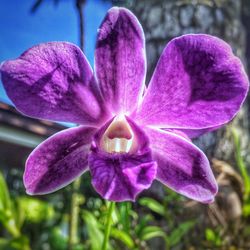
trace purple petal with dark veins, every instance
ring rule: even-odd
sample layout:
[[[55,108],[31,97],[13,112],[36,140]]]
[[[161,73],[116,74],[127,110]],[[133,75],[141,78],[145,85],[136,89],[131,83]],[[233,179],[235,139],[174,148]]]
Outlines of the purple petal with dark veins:
[[[156,163],[152,159],[151,151],[149,148],[148,139],[144,132],[134,123],[127,119],[138,139],[139,143],[137,152],[133,153],[109,153],[105,152],[101,149],[99,144],[101,136],[110,123],[110,121],[100,129],[95,136],[95,139],[92,145],[89,157],[89,167],[92,178],[92,184],[96,190],[103,198],[114,201],[122,201],[129,200],[134,201],[137,195],[142,191],[150,187],[156,175]]]
[[[222,125],[228,122],[235,116],[246,96],[248,89],[248,80],[242,64],[238,58],[234,56],[229,45],[220,39],[209,35],[196,34],[198,35],[185,35],[172,40],[166,47],[162,54],[141,105],[136,117],[137,122],[144,124],[153,125],[160,128],[172,128],[184,130],[189,130],[188,134],[195,130],[193,134],[197,134],[197,130],[202,129],[201,133]]]
[[[89,162],[90,170],[92,178],[92,184],[97,192],[104,198],[110,200],[118,202],[129,200],[131,201],[135,201],[137,195],[142,191],[150,187],[155,176],[156,172],[156,163],[151,160],[151,155],[148,154],[136,156],[138,155],[116,154],[112,154],[112,156],[98,152],[92,152],[89,158]]]
[[[10,60],[3,63],[0,68],[3,84],[9,97],[13,102],[18,110],[31,117],[46,119],[51,120],[72,122],[82,124],[96,124],[103,120],[105,114],[99,92],[94,79],[92,70],[86,58],[80,49],[76,46],[72,44],[64,42],[50,42],[35,46],[23,53],[20,57],[15,60]]]
[[[67,129],[56,134],[46,140],[41,144],[32,152],[27,160],[24,175],[24,184],[26,188],[26,192],[31,195],[51,193],[69,184],[88,169],[88,155],[92,138],[96,130],[95,128],[82,126],[79,127]]]
[[[95,67],[96,73],[103,96],[111,111],[116,115],[118,112],[129,113],[135,109],[142,95],[145,86],[144,85],[146,67],[145,48],[145,40],[142,28],[136,17],[128,10],[123,8],[113,7],[109,11],[100,27],[98,34],[95,55]]]
[[[157,163],[157,179],[167,186],[175,191],[192,199],[205,203],[209,203],[213,201],[218,189],[217,184],[211,169],[207,158],[204,153],[189,141],[182,137],[176,134],[158,129],[145,128],[145,131],[149,137],[154,159]]]

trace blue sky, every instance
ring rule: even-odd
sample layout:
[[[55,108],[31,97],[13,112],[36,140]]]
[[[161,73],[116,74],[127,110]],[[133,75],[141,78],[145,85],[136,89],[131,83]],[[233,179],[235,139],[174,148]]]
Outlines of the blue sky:
[[[35,14],[30,14],[31,7],[34,0],[12,0],[10,1],[4,0],[0,2],[0,28],[1,32],[0,41],[0,62],[18,57],[23,52],[30,47],[36,44],[49,41],[67,41],[78,44],[79,38],[78,19],[75,7],[75,0],[60,0],[58,5],[54,5],[52,0],[45,0]],[[85,23],[85,53],[91,64],[93,65],[93,58],[96,34],[97,29],[103,18],[106,12],[111,7],[109,1],[97,0],[87,0],[84,11]],[[10,103],[10,102],[6,95],[1,82],[0,84],[0,100]]]

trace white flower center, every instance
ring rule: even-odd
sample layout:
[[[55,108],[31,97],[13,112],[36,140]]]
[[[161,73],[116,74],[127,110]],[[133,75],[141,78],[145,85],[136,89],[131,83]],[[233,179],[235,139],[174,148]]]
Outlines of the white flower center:
[[[115,117],[111,124],[108,127],[103,135],[100,143],[103,150],[109,153],[127,153],[132,152],[135,150],[136,146],[136,141],[135,136],[131,127],[124,116],[125,115],[121,115],[116,117]]]

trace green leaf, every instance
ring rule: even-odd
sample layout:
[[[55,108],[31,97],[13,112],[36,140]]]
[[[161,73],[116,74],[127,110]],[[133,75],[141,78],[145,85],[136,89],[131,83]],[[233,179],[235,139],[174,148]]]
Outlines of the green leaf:
[[[128,233],[129,233],[130,227],[130,223],[131,207],[131,203],[129,202],[123,202],[119,204],[119,221],[122,225],[123,226],[123,230]]]
[[[86,250],[85,246],[83,245],[85,244],[78,244],[74,246],[73,249],[74,250]]]
[[[15,219],[15,223],[18,229],[20,230],[23,225],[24,222],[26,218],[26,212],[22,207],[22,205],[19,198],[17,198],[15,204],[15,205],[12,209],[12,213]]]
[[[244,184],[244,201],[246,201],[250,196],[250,178],[248,174],[247,169],[242,156],[241,153],[241,144],[239,134],[235,128],[232,128],[232,133],[234,142],[235,150],[235,156],[237,165],[243,178]]]
[[[27,237],[25,236],[20,236],[20,237],[12,239],[11,241],[11,245],[10,243],[11,247],[13,247],[15,249],[26,250],[30,250],[29,243],[29,241]]]
[[[171,234],[167,236],[167,241],[170,247],[171,247],[179,243],[185,234],[187,234],[190,229],[195,225],[195,222],[193,221],[188,221],[181,224],[170,233]]]
[[[28,238],[24,236],[20,236],[22,237],[14,238],[9,240],[1,238],[0,239],[0,250],[30,250]]]
[[[243,215],[246,217],[250,216],[250,201],[246,202],[245,203],[244,205],[243,203]]]
[[[166,194],[164,198],[164,201],[168,203],[172,202],[183,201],[185,199],[184,196],[181,195],[177,193],[169,188],[165,186],[164,185],[164,189],[166,193]]]
[[[9,240],[4,238],[0,238],[0,250],[2,250],[6,249],[9,243]]]
[[[145,241],[156,237],[164,237],[165,239],[166,235],[165,233],[160,227],[154,226],[148,226],[146,227],[142,230],[140,239]]]
[[[111,236],[114,238],[119,240],[125,244],[128,248],[132,248],[134,247],[134,243],[132,238],[131,238],[129,234],[128,234],[124,231],[119,230],[115,228],[112,228],[111,231]]]
[[[20,209],[24,211],[26,220],[32,223],[39,223],[43,221],[47,221],[53,219],[54,215],[55,217],[55,212],[53,206],[47,202],[46,201],[42,201],[36,198],[28,197],[19,197],[18,200],[18,204],[19,202]]]
[[[163,216],[165,215],[165,210],[164,206],[157,201],[151,198],[145,197],[146,198],[142,198],[139,200],[139,204],[147,207],[154,212]]]
[[[206,227],[205,234],[206,240],[213,243],[214,245],[218,247],[221,246],[222,242],[222,241],[219,234],[212,230],[213,229],[207,228]]]
[[[90,242],[91,248],[93,250],[100,250],[102,246],[102,244],[104,237],[103,233],[100,229],[100,226],[97,220],[93,215],[92,213],[86,210],[83,210],[82,215],[84,221],[87,227],[88,234]]]
[[[147,214],[141,218],[137,224],[135,228],[135,232],[138,237],[140,238],[140,236],[143,230],[147,225],[149,222],[153,220],[153,218],[151,214]]]
[[[243,236],[248,237],[249,237],[250,233],[250,225],[246,225],[245,227],[244,225],[243,232]]]
[[[215,232],[211,229],[209,228],[207,228],[205,232],[206,240],[211,242],[215,242],[216,236]]]
[[[5,180],[1,172],[0,173],[0,220],[3,225],[3,226],[11,235],[15,237],[19,237],[20,235],[20,233],[16,225],[15,214],[16,208],[15,210],[14,204],[11,200],[8,188]]]
[[[0,210],[0,221],[2,224],[6,224],[9,219],[9,216],[6,215],[4,210]]]
[[[61,250],[66,250],[68,247],[68,239],[64,232],[63,231],[61,227],[56,227],[52,229],[49,234],[49,242],[52,249]]]
[[[11,201],[7,185],[3,176],[1,172],[0,173],[0,211],[2,210],[6,211],[11,209]]]

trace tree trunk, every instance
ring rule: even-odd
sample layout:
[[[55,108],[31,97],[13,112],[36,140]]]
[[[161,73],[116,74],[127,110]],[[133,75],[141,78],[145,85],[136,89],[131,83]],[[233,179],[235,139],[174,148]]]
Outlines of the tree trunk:
[[[173,38],[188,33],[202,33],[211,34],[221,38],[226,41],[232,46],[234,53],[242,59],[246,65],[246,33],[241,21],[242,9],[242,2],[239,0],[199,0],[195,1],[187,0],[150,0],[142,1],[138,0],[130,1],[126,1],[126,7],[130,8],[140,21],[144,29],[146,40],[146,46],[148,63],[147,84],[150,79],[156,64],[167,42]],[[225,127],[215,132],[206,134],[193,141],[203,150],[204,150],[210,159],[213,157],[233,163],[234,153],[234,146],[231,135],[230,130]],[[249,130],[248,126],[247,109],[246,103],[241,111],[232,123],[232,126],[237,127],[237,131],[241,134],[242,146],[242,150],[246,155],[249,139],[248,134]]]

